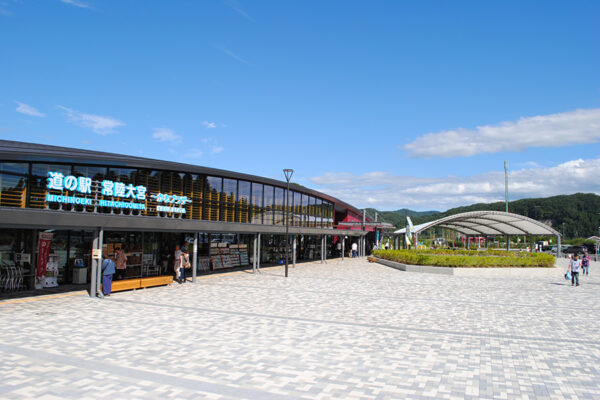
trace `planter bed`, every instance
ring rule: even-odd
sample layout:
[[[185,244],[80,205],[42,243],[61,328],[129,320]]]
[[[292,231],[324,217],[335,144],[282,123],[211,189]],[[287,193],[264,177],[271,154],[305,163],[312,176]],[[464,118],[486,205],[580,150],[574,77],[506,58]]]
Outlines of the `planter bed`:
[[[487,267],[483,268],[471,267],[445,267],[421,265],[415,265],[405,264],[380,258],[374,257],[376,263],[380,264],[403,271],[409,272],[428,273],[446,275],[462,276],[485,277],[507,277],[522,278],[548,276],[561,276],[564,272],[563,270],[555,267]]]

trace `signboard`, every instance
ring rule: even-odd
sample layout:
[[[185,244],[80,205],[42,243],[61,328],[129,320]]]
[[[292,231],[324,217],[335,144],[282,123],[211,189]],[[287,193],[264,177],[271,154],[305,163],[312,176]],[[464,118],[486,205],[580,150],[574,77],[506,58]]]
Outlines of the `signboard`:
[[[53,234],[46,232],[39,232],[38,249],[38,258],[36,275],[39,279],[39,277],[45,276],[46,272],[47,265],[49,258]]]
[[[92,249],[92,258],[97,260],[101,260],[102,258],[102,249]]]
[[[47,190],[69,191],[71,195],[46,193],[46,202],[87,206],[105,207],[119,209],[146,210],[147,192],[147,186],[128,184],[110,180],[96,181],[96,186],[91,178],[68,175],[59,172],[49,171],[47,181]],[[148,196],[158,203],[155,211],[179,214],[186,214],[186,205],[193,202],[186,196],[159,193],[155,193]],[[98,199],[97,195],[112,197],[112,199]],[[96,197],[79,197],[78,195],[96,195]]]
[[[31,255],[28,253],[16,253],[15,256],[15,262],[18,263],[30,263],[31,261]]]

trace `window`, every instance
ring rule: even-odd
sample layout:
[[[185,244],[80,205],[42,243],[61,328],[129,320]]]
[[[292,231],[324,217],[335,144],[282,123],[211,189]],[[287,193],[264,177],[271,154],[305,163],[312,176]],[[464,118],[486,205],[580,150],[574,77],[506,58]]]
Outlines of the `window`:
[[[272,225],[274,221],[273,215],[274,209],[274,186],[264,185],[264,203],[263,207],[264,211],[263,224]]]
[[[203,219],[211,221],[219,221],[219,211],[220,207],[222,190],[223,186],[223,179],[218,177],[214,177],[208,176],[206,179],[204,202],[204,217]]]
[[[263,184],[253,182],[251,186],[251,222],[257,224],[263,224],[263,215],[264,211],[263,206]]]
[[[84,177],[92,179],[92,184],[91,189],[92,193],[88,194],[78,194],[78,197],[95,198],[95,193],[101,190],[101,186],[100,182],[106,178],[107,172],[107,167],[89,166],[83,166],[77,165],[72,167],[72,175],[78,177]],[[92,212],[96,211],[96,207],[92,205],[93,206],[87,206],[75,205],[75,211],[83,211]]]
[[[19,207],[23,208],[26,207],[27,191],[27,178],[24,176],[20,176],[0,173],[0,206],[9,207]]]
[[[221,207],[221,216],[219,220],[229,222],[235,222],[235,209],[237,194],[237,180],[224,178],[223,181],[223,191]]]
[[[44,178],[48,177],[48,172],[52,171],[53,172],[58,172],[64,175],[71,175],[71,165],[53,164],[41,164],[33,163],[32,166],[32,174],[40,177],[44,177]]]
[[[302,215],[303,217],[301,226],[306,227],[310,226],[309,225],[309,196],[303,193],[302,198]]]
[[[285,194],[285,189],[279,187],[275,187],[274,208],[273,216],[275,225],[285,225],[284,216]]]
[[[25,175],[29,173],[29,164],[27,163],[5,162],[0,162],[0,172],[5,172]]]
[[[35,175],[31,178],[30,187],[31,193],[30,202],[30,206],[34,208],[46,208],[56,210],[72,210],[72,205],[68,204],[50,203],[46,203],[46,194],[48,193],[61,195],[63,191],[57,190],[48,190],[47,187],[49,172],[54,172],[61,173],[65,176],[70,175],[72,170],[71,165],[38,163],[34,163],[32,166],[32,174]]]
[[[249,209],[251,190],[251,186],[250,182],[244,181],[238,181],[238,198],[236,216],[236,222],[245,223],[249,223]]]
[[[302,194],[298,192],[292,191],[290,194],[290,202],[292,205],[292,210],[290,218],[290,225],[295,226],[301,226],[302,220],[302,202],[301,197],[302,199]]]

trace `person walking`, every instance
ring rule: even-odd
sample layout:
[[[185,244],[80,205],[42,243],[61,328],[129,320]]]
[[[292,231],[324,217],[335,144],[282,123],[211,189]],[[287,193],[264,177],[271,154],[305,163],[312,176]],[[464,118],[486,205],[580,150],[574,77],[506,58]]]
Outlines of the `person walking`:
[[[182,251],[180,266],[180,273],[181,283],[185,283],[186,281],[186,275],[185,270],[190,267],[189,258],[189,253],[186,246],[183,246],[181,251]]]
[[[117,249],[116,252],[116,272],[117,278],[122,279],[125,277],[125,272],[126,268],[127,258],[123,249]]]
[[[352,257],[354,258],[358,257],[358,246],[356,242],[354,242],[351,247],[352,251]]]
[[[181,284],[182,283],[181,278],[181,271],[180,269],[182,265],[181,258],[182,260],[182,252],[179,245],[175,245],[174,260],[174,269],[176,281]]]
[[[582,259],[582,276],[585,275],[589,275],[589,269],[591,258],[587,252],[585,252]]]
[[[161,273],[166,273],[168,269],[169,260],[171,255],[169,249],[168,245],[165,245],[163,249],[160,254],[161,268]]]
[[[571,272],[572,287],[574,285],[579,286],[579,273],[581,265],[581,260],[578,259],[578,256],[579,255],[575,254],[569,263],[569,269]]]
[[[116,272],[115,268],[115,264],[111,258],[105,258],[101,264],[102,276],[102,291],[104,296],[110,296],[112,289],[112,284],[113,276]]]

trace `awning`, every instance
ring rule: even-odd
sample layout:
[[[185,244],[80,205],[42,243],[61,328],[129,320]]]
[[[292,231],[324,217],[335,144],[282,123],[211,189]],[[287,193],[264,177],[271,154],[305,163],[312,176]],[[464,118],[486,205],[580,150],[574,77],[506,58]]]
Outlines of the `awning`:
[[[560,236],[560,233],[549,226],[543,223],[521,215],[517,214],[498,211],[474,211],[454,215],[422,224],[413,227],[412,233],[419,233],[433,227],[439,227],[453,230],[466,235],[527,235],[550,236]],[[404,228],[393,232],[397,234],[404,234],[407,230]]]

